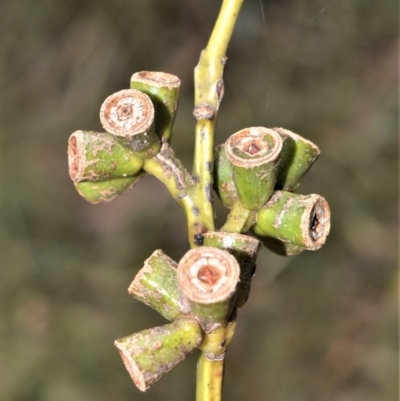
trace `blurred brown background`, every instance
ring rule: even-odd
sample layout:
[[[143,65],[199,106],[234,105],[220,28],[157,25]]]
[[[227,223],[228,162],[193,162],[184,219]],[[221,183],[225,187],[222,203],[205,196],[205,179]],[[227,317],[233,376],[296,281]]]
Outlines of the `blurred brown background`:
[[[67,401],[194,400],[196,355],[190,357],[144,395],[132,383],[113,344],[115,339],[165,322],[156,313],[128,296],[126,289],[143,262],[158,247],[177,260],[188,250],[183,212],[159,183],[149,177],[113,203],[92,206],[79,197],[67,175],[67,136],[77,129],[101,130],[98,113],[102,101],[113,92],[128,87],[131,74],[144,69],[178,74],[182,81],[182,93],[173,145],[186,166],[190,169],[193,150],[193,69],[214,23],[221,2],[213,0],[0,0],[0,400],[5,401]],[[323,249],[286,259],[262,250],[249,302],[239,313],[239,326],[227,357],[225,399],[233,401],[396,401],[398,388],[397,230],[398,74],[398,3],[390,0],[262,0],[265,20],[258,0],[246,0],[229,49],[225,80],[225,97],[220,110],[216,143],[222,143],[231,133],[248,126],[284,126],[318,143],[323,153],[300,187],[300,193],[319,193],[329,200],[333,215],[331,236]]]

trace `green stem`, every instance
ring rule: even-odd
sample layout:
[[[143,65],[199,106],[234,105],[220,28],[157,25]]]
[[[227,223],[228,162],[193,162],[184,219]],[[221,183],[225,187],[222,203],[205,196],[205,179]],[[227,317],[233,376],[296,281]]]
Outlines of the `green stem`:
[[[232,320],[225,326],[221,326],[209,334],[206,334],[199,348],[201,351],[198,361],[197,368],[197,378],[196,401],[220,401],[222,396],[222,388],[224,372],[224,358],[226,350],[233,337],[236,325],[236,320]]]
[[[223,227],[219,230],[221,231],[231,233],[241,233],[246,225],[248,219],[253,212],[244,208],[240,201],[236,200],[233,204],[232,208]]]
[[[204,353],[201,353],[198,360],[197,367],[197,378],[196,401],[221,401],[223,379],[224,365],[224,360],[210,361]]]
[[[196,182],[195,191],[195,196],[200,208],[200,215],[206,231],[214,230],[214,212],[211,192],[213,184],[213,172],[214,132],[218,109],[224,93],[223,72],[226,59],[226,52],[239,12],[244,0],[223,0],[221,9],[206,49],[202,53],[198,64],[195,70],[195,102],[194,115],[196,120],[195,137],[195,149],[193,175]],[[210,361],[205,354],[201,354],[198,364],[196,401],[220,401],[222,392],[222,384],[224,361]]]
[[[195,197],[200,207],[200,215],[206,231],[214,229],[214,213],[211,192],[213,180],[213,163],[214,131],[218,108],[223,96],[223,71],[226,60],[226,52],[239,12],[244,0],[224,0],[217,20],[206,49],[202,52],[199,62],[195,70],[195,102],[194,115],[197,121],[195,131],[196,138],[195,143],[195,151],[193,173],[196,183]]]
[[[165,185],[173,198],[183,207],[187,219],[189,240],[191,247],[197,246],[196,241],[197,235],[203,232],[203,224],[200,216],[198,202],[194,195],[195,184],[193,179],[179,160],[175,155],[173,150],[168,143],[164,143],[161,148],[160,152],[154,157],[150,159],[146,159],[144,163],[143,169],[154,176]]]

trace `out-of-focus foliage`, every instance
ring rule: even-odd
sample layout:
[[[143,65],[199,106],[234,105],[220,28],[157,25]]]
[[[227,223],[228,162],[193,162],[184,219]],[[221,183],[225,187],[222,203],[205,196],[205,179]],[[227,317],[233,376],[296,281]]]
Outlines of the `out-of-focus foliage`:
[[[182,79],[182,95],[173,146],[189,168],[193,150],[193,69],[214,23],[220,2],[212,0],[62,0],[1,0],[0,9],[0,397],[2,401],[186,400],[194,398],[196,356],[189,358],[144,395],[134,387],[113,344],[114,339],[164,322],[156,313],[129,297],[126,289],[143,262],[158,247],[177,260],[187,251],[186,228],[183,213],[160,184],[148,176],[129,192],[110,204],[92,206],[79,197],[68,176],[66,150],[68,135],[77,129],[101,130],[98,115],[100,105],[107,95],[129,86],[130,74],[143,69],[177,74]],[[323,153],[300,187],[302,193],[319,193],[328,199],[332,208],[332,232],[324,249],[287,259],[262,251],[249,302],[239,313],[238,331],[228,353],[225,392],[226,399],[260,401],[396,401],[398,380],[397,307],[397,73],[398,67],[397,2],[360,0],[262,0],[265,21],[258,0],[246,0],[231,44],[225,78],[225,97],[219,113],[217,144],[222,142],[232,133],[247,126],[284,126],[318,143]]]

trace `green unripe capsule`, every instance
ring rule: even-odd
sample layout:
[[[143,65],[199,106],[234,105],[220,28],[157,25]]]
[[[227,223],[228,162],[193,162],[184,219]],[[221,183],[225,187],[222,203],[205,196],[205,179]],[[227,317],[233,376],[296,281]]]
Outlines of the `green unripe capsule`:
[[[177,280],[177,263],[160,250],[156,250],[145,262],[143,268],[139,271],[128,289],[129,294],[135,298],[156,310],[165,318],[172,321],[178,318],[186,317],[191,314],[190,308],[183,302],[183,298],[179,290]]]
[[[260,241],[253,237],[248,235],[244,235],[236,233],[218,232],[210,231],[203,234],[204,246],[210,246],[225,250],[232,254],[239,263],[240,267],[240,278],[237,289],[236,307],[242,307],[246,302],[249,295],[252,278],[255,272],[256,264],[255,264],[259,249],[260,249]]]
[[[180,362],[184,360],[202,341],[204,335],[200,325],[195,320],[181,319],[170,324],[141,331],[141,332],[116,340],[114,343],[120,353],[126,368],[135,384],[141,391],[145,391],[170,371]]]
[[[256,222],[252,229],[254,233],[262,237],[270,237],[302,247],[311,250],[316,250],[322,247],[325,242],[330,230],[330,209],[326,200],[321,196],[314,194],[306,196],[283,191],[276,191],[265,206],[257,212]]]
[[[138,174],[144,164],[143,159],[139,158],[129,149],[123,146],[113,135],[106,133],[100,133],[79,130],[70,135],[68,146],[69,172],[71,179],[76,183],[87,181],[102,181],[111,179],[132,177]]]
[[[117,178],[104,181],[100,181],[92,182],[91,181],[75,183],[75,187],[81,196],[91,203],[95,204],[104,202],[108,202],[114,199],[123,193],[127,190],[133,187],[140,179],[147,174],[144,172],[139,172],[136,176],[132,177],[122,178]]]
[[[208,333],[215,329],[227,321],[232,312],[235,302],[237,285],[240,277],[240,268],[238,263],[234,257],[226,251],[211,247],[203,247],[205,246],[189,250],[179,262],[177,271],[178,285],[181,291],[187,300],[196,318],[202,326],[204,331]]]
[[[148,95],[153,103],[155,110],[155,131],[162,140],[163,142],[171,140],[175,118],[178,105],[180,86],[181,82],[177,76],[163,72],[141,71],[132,75],[131,80],[131,89],[136,89]]]
[[[297,188],[301,180],[319,156],[320,152],[319,148],[312,142],[290,131],[283,128],[273,128],[283,139],[283,145],[281,153],[278,178],[276,184],[275,189],[281,190],[292,191]]]
[[[232,166],[233,175],[233,179],[240,201],[245,208],[249,210],[257,210],[267,202],[273,191],[277,179],[279,158],[282,147],[282,139],[275,131],[262,127],[245,128],[229,137],[225,144],[226,155]]]
[[[154,133],[154,107],[149,97],[145,94],[137,90],[130,89],[126,90],[122,90],[109,96],[102,105],[100,111],[100,117],[102,125],[106,131],[120,138],[120,142],[132,149],[139,157],[146,158],[154,157],[158,152],[161,145],[159,137]]]
[[[214,179],[213,183],[214,189],[222,202],[224,206],[230,209],[233,205],[238,196],[233,179],[233,168],[226,155],[225,145],[220,145],[215,148],[214,161]]]
[[[275,238],[269,237],[264,237],[258,236],[258,238],[265,247],[271,251],[281,256],[294,256],[299,254],[306,250],[306,248],[299,246],[289,242],[283,242]]]

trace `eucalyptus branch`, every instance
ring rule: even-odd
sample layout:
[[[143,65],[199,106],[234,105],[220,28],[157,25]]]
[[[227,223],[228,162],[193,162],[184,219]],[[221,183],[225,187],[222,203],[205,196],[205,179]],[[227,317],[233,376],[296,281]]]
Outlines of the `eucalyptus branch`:
[[[330,209],[325,199],[318,195],[299,195],[293,193],[320,153],[316,144],[284,128],[249,127],[232,134],[225,143],[214,148],[214,133],[218,110],[224,93],[223,74],[227,49],[243,0],[224,0],[215,27],[195,69],[195,151],[192,176],[184,167],[170,144],[178,102],[180,81],[176,76],[161,72],[142,71],[132,74],[129,89],[122,90],[108,97],[100,109],[100,119],[106,132],[76,131],[70,136],[68,151],[70,176],[79,193],[89,202],[96,203],[109,201],[120,195],[149,173],[165,186],[174,200],[185,210],[190,249],[177,263],[160,250],[155,251],[145,262],[128,289],[130,295],[156,310],[171,323],[143,331],[114,341],[137,388],[146,391],[197,347],[200,352],[197,368],[196,401],[221,401],[225,351],[234,334],[237,310],[247,302],[256,266],[256,260],[261,243],[277,254],[288,256],[307,250],[318,250],[325,242],[330,230]],[[230,213],[220,231],[214,231],[214,213],[212,188]],[[253,235],[243,235],[251,230]]]

